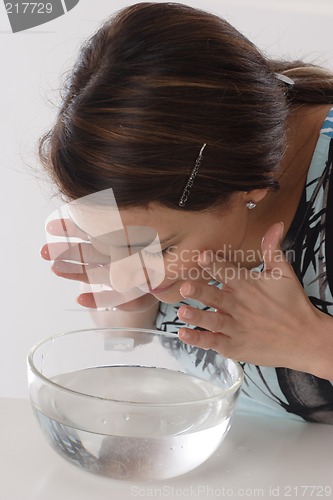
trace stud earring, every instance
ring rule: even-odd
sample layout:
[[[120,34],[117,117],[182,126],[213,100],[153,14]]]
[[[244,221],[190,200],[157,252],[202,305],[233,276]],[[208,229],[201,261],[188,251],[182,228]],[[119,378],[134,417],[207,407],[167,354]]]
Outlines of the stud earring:
[[[255,208],[256,207],[256,203],[252,201],[249,201],[247,204],[247,208],[250,209],[250,210]]]

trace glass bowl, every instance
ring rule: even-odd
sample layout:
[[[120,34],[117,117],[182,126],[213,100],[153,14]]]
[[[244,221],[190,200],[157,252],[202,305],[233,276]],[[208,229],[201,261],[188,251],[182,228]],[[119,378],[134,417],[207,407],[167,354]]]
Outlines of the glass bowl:
[[[240,365],[213,352],[195,349],[185,345],[173,334],[150,330],[113,328],[82,330],[61,334],[42,341],[33,347],[28,356],[29,395],[35,415],[49,443],[63,458],[87,471],[115,479],[134,481],[160,480],[184,474],[203,463],[219,446],[229,429],[243,377]]]

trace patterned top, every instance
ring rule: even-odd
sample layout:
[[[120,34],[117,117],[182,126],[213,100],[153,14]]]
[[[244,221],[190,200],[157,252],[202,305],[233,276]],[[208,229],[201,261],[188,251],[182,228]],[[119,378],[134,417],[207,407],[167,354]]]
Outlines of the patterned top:
[[[282,249],[314,306],[333,316],[333,231],[326,230],[333,227],[333,184],[330,180],[333,167],[333,107],[324,121],[309,169],[305,188],[292,224],[282,244]],[[284,368],[261,367],[241,362],[245,377],[238,410],[253,413],[263,413],[275,416],[286,416],[297,419],[333,424],[333,382],[318,378],[310,374]],[[184,324],[176,315],[181,304],[189,304],[199,307],[197,302],[188,299],[173,305],[161,303],[156,325],[160,330],[176,333]],[[184,344],[176,338],[170,347],[174,349],[177,356],[195,358],[197,363],[211,363],[216,353]]]

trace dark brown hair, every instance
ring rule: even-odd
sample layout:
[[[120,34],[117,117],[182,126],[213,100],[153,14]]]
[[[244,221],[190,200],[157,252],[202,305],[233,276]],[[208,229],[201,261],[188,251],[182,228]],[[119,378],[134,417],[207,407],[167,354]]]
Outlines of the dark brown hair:
[[[112,187],[119,207],[146,206],[152,201],[177,210],[180,197],[203,143],[207,144],[200,169],[185,208],[189,210],[201,210],[225,203],[233,192],[264,188],[277,189],[276,173],[285,150],[285,122],[290,105],[298,103],[333,103],[333,76],[329,72],[298,61],[287,63],[266,59],[255,46],[226,21],[214,15],[177,3],[140,3],[124,9],[107,21],[84,45],[66,86],[64,98],[55,125],[40,141],[40,160],[66,197],[74,199]],[[277,71],[296,80],[291,90],[274,75]]]

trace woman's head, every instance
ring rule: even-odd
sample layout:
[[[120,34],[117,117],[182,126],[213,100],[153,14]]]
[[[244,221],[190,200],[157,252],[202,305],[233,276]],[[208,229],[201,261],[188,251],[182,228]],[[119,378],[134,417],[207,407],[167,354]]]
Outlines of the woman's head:
[[[42,140],[40,149],[42,160],[63,193],[71,200],[112,187],[119,209],[156,203],[179,210],[179,201],[202,145],[206,144],[199,170],[185,206],[185,210],[205,210],[213,206],[226,204],[234,192],[277,188],[276,173],[285,149],[285,122],[288,109],[285,85],[276,78],[272,67],[255,46],[223,19],[181,4],[165,3],[141,3],[124,9],[105,23],[83,47],[69,80],[64,100],[54,127]]]

